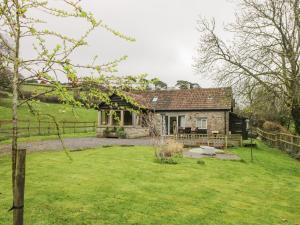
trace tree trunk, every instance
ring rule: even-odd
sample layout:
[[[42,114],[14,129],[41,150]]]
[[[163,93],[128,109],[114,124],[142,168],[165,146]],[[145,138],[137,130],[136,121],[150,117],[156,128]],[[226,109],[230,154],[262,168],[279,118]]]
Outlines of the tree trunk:
[[[295,127],[295,130],[297,134],[300,134],[300,103],[294,102],[292,106],[291,112]]]
[[[13,204],[12,208],[13,212],[13,225],[23,225],[23,219],[24,197],[25,175],[25,160],[26,154],[25,150],[18,149],[18,118],[17,114],[18,110],[18,99],[19,77],[19,73],[20,59],[19,55],[20,47],[20,29],[21,27],[19,18],[20,8],[19,4],[19,0],[15,0],[14,5],[16,9],[16,15],[15,34],[14,39],[15,43],[14,62],[13,88],[12,111],[13,128],[12,139],[12,177],[13,199]]]
[[[14,195],[13,216],[13,225],[23,225],[24,205],[24,201],[25,181],[25,168],[26,162],[25,164],[26,158],[26,149],[19,149],[17,150],[16,167],[15,177],[14,184],[15,182]]]
[[[16,186],[15,182],[16,172],[16,167],[18,155],[18,149],[17,140],[18,136],[17,131],[18,126],[17,115],[18,95],[18,69],[16,69],[17,66],[15,65],[15,69],[13,81],[13,93],[12,112],[13,129],[12,138],[12,182],[13,202],[13,211],[16,204],[15,199],[15,194]],[[14,214],[14,219],[12,220],[15,220],[15,216]]]

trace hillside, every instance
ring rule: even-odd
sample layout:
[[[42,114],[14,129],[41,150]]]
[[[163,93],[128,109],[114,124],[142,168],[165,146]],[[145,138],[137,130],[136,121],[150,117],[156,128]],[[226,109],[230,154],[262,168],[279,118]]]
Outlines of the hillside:
[[[38,102],[33,104],[33,108],[38,111],[42,114],[49,114],[55,116],[56,120],[61,121],[97,121],[97,112],[96,110],[81,108],[74,108],[68,105],[60,104],[48,103]],[[12,114],[11,106],[12,104],[10,98],[0,98],[0,120],[11,120]],[[18,118],[21,120],[36,120],[37,118],[30,111],[29,107],[25,104],[21,106],[20,105]],[[50,118],[46,116],[42,116],[40,120],[50,120]]]

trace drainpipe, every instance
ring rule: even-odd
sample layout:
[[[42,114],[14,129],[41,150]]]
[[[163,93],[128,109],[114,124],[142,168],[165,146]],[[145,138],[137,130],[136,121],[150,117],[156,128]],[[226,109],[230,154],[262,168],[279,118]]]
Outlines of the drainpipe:
[[[227,135],[227,113],[225,110],[224,114],[224,118],[225,126],[224,125],[225,131],[224,129],[224,134]]]

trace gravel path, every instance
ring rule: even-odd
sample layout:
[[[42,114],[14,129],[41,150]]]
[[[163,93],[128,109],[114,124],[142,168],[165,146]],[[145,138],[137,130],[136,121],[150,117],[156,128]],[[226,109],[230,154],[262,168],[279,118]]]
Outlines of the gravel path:
[[[105,138],[87,137],[82,138],[67,138],[63,139],[65,145],[67,149],[72,150],[78,150],[91,148],[95,148],[103,146],[118,145],[128,145],[147,146],[151,145],[151,138],[133,139],[121,139]],[[43,141],[39,141],[18,144],[20,148],[26,148],[27,152],[48,151],[59,151],[63,150],[62,143],[58,140],[47,140]],[[214,156],[210,156],[197,153],[189,151],[184,152],[185,157],[197,158],[212,157],[228,160],[240,160],[239,156],[232,154],[217,154]],[[7,154],[11,153],[11,144],[4,145],[0,145],[0,155]]]
[[[64,141],[65,146],[70,150],[77,150],[89,148],[94,148],[103,146],[108,145],[136,145],[145,146],[151,145],[151,139],[143,138],[145,139],[113,139],[103,138],[90,137],[86,138],[65,138]],[[28,152],[45,151],[58,151],[63,149],[61,142],[58,140],[44,140],[46,141],[31,142],[18,144],[20,148],[26,148]],[[6,145],[0,145],[0,154],[7,154],[11,152],[11,143]]]

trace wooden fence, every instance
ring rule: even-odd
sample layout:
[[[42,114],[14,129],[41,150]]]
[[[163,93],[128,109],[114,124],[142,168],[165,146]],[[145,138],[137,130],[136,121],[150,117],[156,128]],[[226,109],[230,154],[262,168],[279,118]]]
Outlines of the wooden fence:
[[[204,145],[217,147],[226,148],[230,146],[242,146],[242,137],[240,134],[222,135],[214,135],[194,134],[178,134],[173,137],[178,141],[181,142],[185,145],[190,146],[197,146]]]
[[[58,134],[58,130],[62,134],[78,133],[91,132],[96,132],[96,122],[78,121],[58,121],[56,124],[54,121],[30,120],[18,120],[18,137],[25,137],[41,135],[54,135]],[[12,120],[0,120],[0,140],[9,139],[12,135]]]
[[[293,135],[284,133],[276,133],[263,131],[262,129],[257,128],[257,133],[262,140],[271,146],[274,147],[278,148],[289,153],[296,154],[294,155],[299,154],[300,150],[300,136]]]

